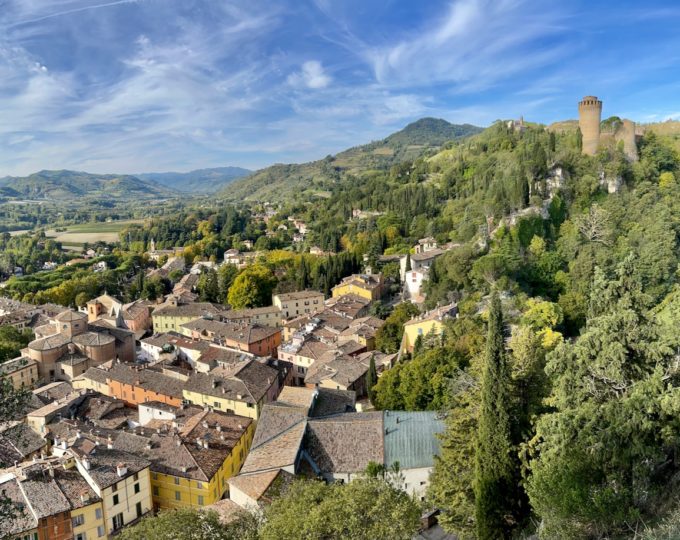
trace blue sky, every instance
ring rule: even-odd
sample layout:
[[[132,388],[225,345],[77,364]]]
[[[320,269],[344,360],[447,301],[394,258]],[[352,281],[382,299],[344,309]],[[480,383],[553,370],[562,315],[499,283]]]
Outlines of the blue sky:
[[[487,125],[499,118],[523,117],[543,122],[576,117],[576,103],[583,94],[597,94],[604,102],[604,115],[616,114],[645,122],[680,117],[680,5],[677,1],[413,0],[61,0],[0,0],[0,174],[23,175],[42,169],[70,168],[95,172],[144,172],[232,165],[256,168],[277,162],[303,162],[382,137],[423,116],[441,117],[456,123]]]

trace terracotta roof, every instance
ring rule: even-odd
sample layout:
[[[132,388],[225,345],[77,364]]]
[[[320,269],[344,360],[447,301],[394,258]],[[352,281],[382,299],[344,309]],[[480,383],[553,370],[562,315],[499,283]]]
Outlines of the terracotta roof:
[[[203,511],[213,511],[217,513],[220,520],[223,524],[227,525],[240,517],[245,511],[242,507],[230,499],[223,499],[202,508]]]
[[[90,468],[87,472],[94,482],[100,489],[104,489],[118,482],[123,478],[133,475],[150,466],[151,463],[146,459],[132,453],[114,449],[103,448],[100,446],[87,455],[90,462]],[[125,475],[121,477],[117,473],[117,464],[122,463],[127,469]]]
[[[281,475],[292,476],[285,471],[279,470],[272,470],[263,472],[244,475],[239,475],[228,480],[229,485],[239,490],[255,501],[259,501],[264,495],[276,478]]]
[[[355,357],[347,355],[335,356],[328,360],[322,359],[313,363],[309,368],[305,377],[305,384],[319,384],[326,380],[331,381],[336,385],[348,388],[353,384],[364,376],[368,370],[368,365]]]
[[[15,515],[13,519],[7,520],[0,520],[0,534],[16,535],[37,528],[38,523],[35,516],[28,506],[28,502],[21,489],[17,480],[13,478],[0,484],[0,492],[17,506],[24,511]]]
[[[286,430],[281,433],[257,446],[253,445],[241,470],[242,473],[257,472],[288,467],[294,465],[301,447],[302,441],[305,431],[307,421],[303,419]]]
[[[71,339],[67,336],[63,334],[55,334],[50,336],[32,341],[28,345],[29,348],[38,351],[44,351],[59,348],[64,346],[71,342]]]
[[[57,484],[47,471],[40,470],[33,474],[27,472],[28,478],[20,482],[21,488],[30,504],[30,506],[38,519],[46,518],[58,513],[70,511],[71,507],[70,503]]]
[[[54,468],[54,479],[61,491],[69,502],[71,509],[77,509],[92,504],[100,499],[80,473],[74,468],[66,470],[62,468]]]
[[[153,313],[153,316],[186,317],[201,317],[205,315],[216,315],[227,309],[225,307],[206,302],[192,302],[174,306],[170,303],[166,303],[156,308]]]
[[[307,410],[303,408],[293,407],[286,406],[278,402],[265,404],[258,420],[257,427],[252,444],[252,449],[268,441],[303,420],[307,417]]]
[[[22,356],[5,362],[0,365],[0,376],[6,375],[28,368],[32,366],[37,365],[36,361],[28,357]]]
[[[320,296],[323,298],[324,294],[321,292],[313,290],[304,290],[302,291],[298,291],[287,293],[283,293],[275,295],[280,301],[301,300],[318,297]]]
[[[322,472],[343,473],[362,472],[370,461],[383,464],[384,460],[383,415],[380,411],[369,413],[349,413],[323,419],[313,419],[308,421],[308,428],[305,440],[305,448],[312,459]]]
[[[76,311],[72,310],[67,310],[58,314],[55,318],[56,321],[63,322],[70,322],[86,320],[87,319],[87,315],[81,312]]]
[[[233,322],[226,322],[204,319],[198,319],[180,326],[189,330],[199,332],[204,335],[208,335],[217,340],[222,339],[235,341],[239,343],[252,344],[263,340],[280,332],[281,330],[277,328],[256,324],[245,324]]]
[[[254,360],[248,360],[230,369],[216,368],[208,374],[198,373],[193,374],[186,383],[185,387],[188,391],[255,404],[263,398],[273,384],[277,384],[278,376],[278,370]]]
[[[118,382],[152,391],[159,394],[177,398],[182,398],[182,390],[184,386],[184,381],[165,374],[152,368],[142,369],[138,369],[124,364],[114,363],[110,369],[105,371],[107,378]],[[91,367],[84,375],[89,374]]]
[[[304,387],[284,386],[278,396],[276,402],[278,404],[283,404],[295,407],[300,407],[306,410],[310,409],[314,403],[317,392],[313,389]]]
[[[74,336],[71,340],[77,344],[86,347],[95,346],[93,347],[107,345],[115,342],[115,338],[110,334],[103,332],[87,332]]]
[[[28,456],[40,450],[46,446],[46,441],[25,423],[21,422],[12,422],[3,426],[0,430],[0,468],[12,466],[16,462],[21,462]]]

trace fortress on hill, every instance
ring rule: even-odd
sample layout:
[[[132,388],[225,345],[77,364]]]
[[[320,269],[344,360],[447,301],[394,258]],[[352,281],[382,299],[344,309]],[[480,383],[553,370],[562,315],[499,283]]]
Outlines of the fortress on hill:
[[[630,120],[612,117],[603,122],[601,121],[602,101],[594,96],[586,96],[578,103],[579,119],[579,126],[582,136],[582,153],[589,155],[595,155],[601,146],[617,146],[621,141],[625,154],[632,160],[637,160],[638,156],[636,140],[636,124]]]

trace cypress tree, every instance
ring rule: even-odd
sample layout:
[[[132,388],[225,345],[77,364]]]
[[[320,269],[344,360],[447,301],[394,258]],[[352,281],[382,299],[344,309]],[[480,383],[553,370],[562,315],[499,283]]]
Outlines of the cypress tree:
[[[407,253],[407,255],[405,267],[405,271],[408,272],[412,270],[412,266],[410,253]]]
[[[510,424],[511,397],[510,392],[510,375],[505,353],[504,332],[501,305],[498,293],[494,291],[491,298],[486,346],[481,385],[481,405],[477,430],[474,489],[475,496],[477,537],[481,540],[492,540],[509,537],[512,524],[511,509],[516,488],[513,481],[515,475]]]
[[[369,368],[366,374],[366,384],[368,397],[372,405],[375,405],[375,396],[374,387],[377,382],[377,373],[375,363],[375,359],[373,354],[370,359]]]

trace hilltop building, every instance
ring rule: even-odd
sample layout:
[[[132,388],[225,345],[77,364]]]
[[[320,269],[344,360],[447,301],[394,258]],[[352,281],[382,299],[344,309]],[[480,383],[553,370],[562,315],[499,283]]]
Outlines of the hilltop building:
[[[588,155],[595,155],[602,146],[623,144],[623,149],[627,157],[634,161],[638,159],[638,154],[636,140],[636,130],[635,123],[630,120],[613,117],[607,121],[603,127],[601,119],[602,101],[595,96],[586,96],[578,103],[579,119],[579,127],[582,137],[582,153]]]

